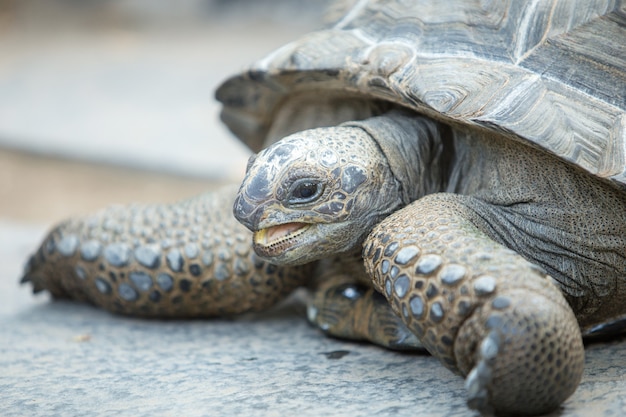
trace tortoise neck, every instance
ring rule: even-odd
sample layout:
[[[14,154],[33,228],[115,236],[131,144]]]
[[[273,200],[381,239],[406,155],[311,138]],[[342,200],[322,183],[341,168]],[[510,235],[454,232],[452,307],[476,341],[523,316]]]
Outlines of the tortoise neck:
[[[388,162],[393,175],[400,185],[401,201],[406,205],[428,194],[445,190],[447,174],[449,166],[449,160],[446,156],[450,152],[444,152],[447,143],[452,144],[451,136],[448,128],[444,125],[426,117],[408,111],[396,109],[382,115],[361,121],[346,122],[344,126],[358,127],[366,131],[377,143]]]

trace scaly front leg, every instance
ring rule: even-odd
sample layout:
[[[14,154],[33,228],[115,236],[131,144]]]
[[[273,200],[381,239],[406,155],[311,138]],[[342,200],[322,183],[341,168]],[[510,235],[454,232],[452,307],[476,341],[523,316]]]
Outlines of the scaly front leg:
[[[540,268],[530,263],[513,251],[497,243],[476,227],[472,219],[478,215],[466,205],[471,197],[448,194],[434,194],[425,197],[389,217],[373,230],[364,247],[365,263],[377,289],[386,296],[395,311],[419,338],[430,353],[437,357],[450,369],[466,377],[469,406],[485,413],[522,414],[530,415],[544,413],[554,409],[573,393],[581,378],[584,356],[581,334],[574,314],[559,290]]]
[[[28,263],[22,282],[32,282],[34,292],[48,290],[55,298],[68,298],[85,301],[115,313],[152,317],[195,317],[228,315],[266,309],[290,293],[295,287],[305,284],[309,276],[310,266],[288,267],[275,266],[259,259],[251,248],[251,233],[237,222],[232,215],[232,204],[237,190],[234,186],[174,204],[156,205],[113,206],[85,218],[68,220],[54,228]]]

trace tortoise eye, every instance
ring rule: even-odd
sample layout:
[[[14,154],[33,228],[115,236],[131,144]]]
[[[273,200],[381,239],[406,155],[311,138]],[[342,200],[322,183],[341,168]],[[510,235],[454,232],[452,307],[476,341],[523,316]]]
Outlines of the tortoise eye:
[[[316,180],[306,179],[297,180],[291,187],[287,199],[287,203],[296,205],[309,203],[314,201],[322,194],[323,188],[322,184]]]

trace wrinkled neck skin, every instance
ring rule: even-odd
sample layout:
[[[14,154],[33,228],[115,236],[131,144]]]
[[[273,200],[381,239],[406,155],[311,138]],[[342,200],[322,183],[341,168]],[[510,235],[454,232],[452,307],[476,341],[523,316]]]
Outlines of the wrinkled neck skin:
[[[428,118],[404,110],[393,110],[383,115],[360,121],[343,123],[343,126],[351,126],[358,127],[366,131],[377,144],[387,160],[395,178],[399,185],[403,206],[407,205],[416,200],[428,194],[443,191],[446,187],[446,179],[450,161],[445,155],[452,153],[443,151],[452,145],[451,135],[448,127]]]

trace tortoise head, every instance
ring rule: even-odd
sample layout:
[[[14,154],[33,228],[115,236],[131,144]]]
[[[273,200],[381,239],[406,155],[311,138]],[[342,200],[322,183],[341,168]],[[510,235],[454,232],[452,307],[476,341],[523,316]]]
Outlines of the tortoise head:
[[[358,251],[362,242],[374,225],[401,205],[399,186],[392,173],[386,159],[373,138],[362,129],[357,127],[338,126],[308,130],[288,136],[250,159],[246,173],[234,205],[234,214],[238,221],[254,232],[254,248],[258,255],[274,263],[287,264],[300,264],[349,251]]]

